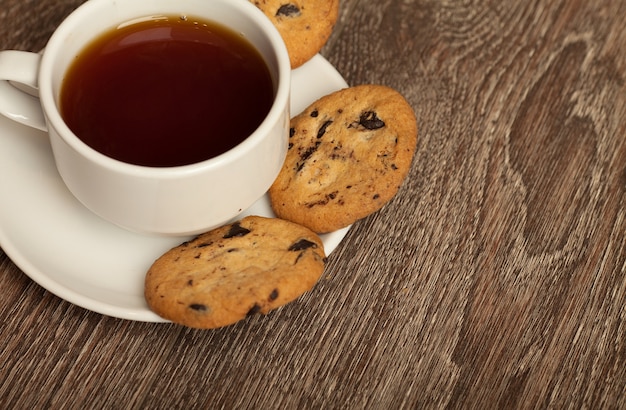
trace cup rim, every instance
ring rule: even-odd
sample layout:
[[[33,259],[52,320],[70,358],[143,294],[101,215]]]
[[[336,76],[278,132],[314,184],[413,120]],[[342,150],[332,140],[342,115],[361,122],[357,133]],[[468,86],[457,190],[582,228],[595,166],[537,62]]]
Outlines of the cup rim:
[[[217,168],[226,163],[232,162],[254,148],[283,116],[285,107],[289,108],[291,87],[291,65],[285,44],[278,30],[262,11],[247,0],[216,0],[235,8],[247,15],[258,24],[272,46],[277,63],[276,90],[272,106],[263,120],[255,130],[241,142],[229,150],[214,157],[190,164],[166,167],[156,167],[133,164],[112,158],[94,149],[81,140],[67,125],[62,117],[53,92],[52,73],[56,58],[49,50],[57,50],[73,29],[74,25],[99,8],[115,2],[110,0],[90,0],[77,8],[62,22],[52,35],[43,53],[38,81],[40,93],[39,97],[47,120],[57,131],[62,140],[87,159],[105,168],[136,176],[167,178],[174,178],[184,175],[205,172],[212,168]],[[146,12],[144,16],[161,14]],[[85,44],[89,44],[90,38]]]

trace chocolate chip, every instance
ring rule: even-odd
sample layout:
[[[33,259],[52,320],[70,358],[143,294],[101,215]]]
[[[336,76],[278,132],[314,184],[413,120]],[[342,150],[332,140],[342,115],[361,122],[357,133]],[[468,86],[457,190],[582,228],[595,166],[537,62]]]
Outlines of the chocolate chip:
[[[262,307],[255,303],[253,307],[247,312],[247,316],[250,316],[260,312],[261,308]]]
[[[292,138],[294,136],[296,132],[295,128],[291,127],[289,131],[289,138]]]
[[[332,120],[328,120],[322,125],[318,131],[317,136],[318,139],[322,137],[326,132],[327,127],[333,122]]]
[[[213,242],[205,242],[201,243],[197,245],[196,244],[196,248],[202,248],[207,247],[213,244],[211,243]]]
[[[318,148],[321,142],[317,141],[315,145],[311,147],[308,148],[305,152],[301,154],[300,159],[301,161],[298,165],[297,163],[296,172],[298,172],[304,167],[305,163]]]
[[[229,232],[222,238],[227,239],[235,237],[242,237],[250,233],[250,230],[244,228],[237,222],[232,225],[229,231]]]
[[[307,160],[318,148],[320,144],[320,143],[318,140],[315,145],[311,147],[310,147],[302,154],[300,159],[303,161]]]
[[[301,13],[300,9],[295,5],[293,4],[287,3],[289,4],[284,4],[280,6],[276,13],[276,16],[291,17],[296,17],[300,15]]]
[[[305,250],[311,248],[315,248],[318,246],[315,243],[305,239],[301,239],[293,244],[287,249],[290,251],[300,251]]]
[[[192,304],[188,306],[190,307],[189,308],[193,310],[203,312],[208,310],[205,304]]]
[[[377,113],[373,111],[366,111],[361,114],[359,120],[359,124],[365,128],[365,129],[372,130],[383,128],[385,125],[384,121],[377,117]]]
[[[279,294],[278,290],[276,289],[275,289],[270,293],[269,298],[269,300],[272,301],[276,300],[278,298]]]
[[[310,116],[314,118],[318,117],[319,113],[317,109],[315,110],[313,110],[310,115]]]
[[[327,205],[330,201],[335,199],[337,197],[338,191],[335,191],[328,194],[326,194],[324,198],[314,202],[309,202],[304,204],[309,208],[312,208],[316,206],[322,206]]]

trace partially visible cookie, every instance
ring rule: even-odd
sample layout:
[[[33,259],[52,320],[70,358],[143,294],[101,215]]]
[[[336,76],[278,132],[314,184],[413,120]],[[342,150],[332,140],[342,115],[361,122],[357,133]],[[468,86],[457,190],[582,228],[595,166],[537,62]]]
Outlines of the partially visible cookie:
[[[266,313],[297,298],[314,286],[324,270],[325,256],[322,240],[307,228],[280,219],[249,216],[237,222],[210,231],[172,249],[156,260],[147,273],[145,281],[145,297],[150,308],[159,315],[176,323],[195,328],[216,328],[232,324],[254,313]]]
[[[254,4],[271,20],[281,35],[289,53],[292,68],[297,68],[309,60],[318,53],[328,40],[331,34],[337,19],[339,6],[339,0],[249,0]]]
[[[272,208],[277,216],[305,226],[318,233],[330,232],[346,226],[378,210],[396,194],[410,168],[417,142],[417,128],[416,119],[412,108],[402,95],[390,88],[378,85],[362,85],[341,90],[321,98],[292,119],[288,154],[282,169],[269,191]]]

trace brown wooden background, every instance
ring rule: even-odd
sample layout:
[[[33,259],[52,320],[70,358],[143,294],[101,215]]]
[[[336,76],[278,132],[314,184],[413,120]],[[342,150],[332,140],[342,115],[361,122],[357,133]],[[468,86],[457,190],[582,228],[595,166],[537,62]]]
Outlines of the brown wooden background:
[[[330,260],[324,277],[310,293],[279,311],[215,331],[196,331],[174,325],[138,323],[105,317],[71,305],[32,283],[0,250],[0,407],[5,408],[477,408],[626,408],[626,32],[624,0],[342,0],[340,20],[323,53],[351,84],[374,83],[389,85],[401,91],[415,108],[420,128],[418,147],[411,174],[397,197],[380,212],[356,224]],[[0,0],[0,48],[42,49],[53,29],[81,0]]]

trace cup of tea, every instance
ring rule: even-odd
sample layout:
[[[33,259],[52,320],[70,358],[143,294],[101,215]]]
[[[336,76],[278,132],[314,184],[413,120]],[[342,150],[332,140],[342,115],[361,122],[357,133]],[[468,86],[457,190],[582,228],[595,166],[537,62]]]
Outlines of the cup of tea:
[[[290,63],[285,46],[277,30],[261,11],[246,0],[89,0],[67,17],[55,31],[42,53],[8,50],[0,51],[0,113],[22,124],[47,131],[58,172],[73,195],[89,209],[106,220],[129,230],[153,234],[186,235],[205,231],[233,219],[263,196],[278,174],[286,155],[289,132]]]

